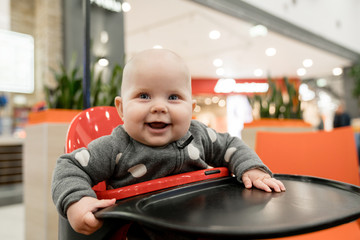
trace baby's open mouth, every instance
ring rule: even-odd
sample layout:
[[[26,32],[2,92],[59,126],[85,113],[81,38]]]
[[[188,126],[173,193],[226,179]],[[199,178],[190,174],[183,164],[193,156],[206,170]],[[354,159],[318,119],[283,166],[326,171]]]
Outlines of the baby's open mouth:
[[[151,128],[158,129],[162,129],[168,126],[169,124],[161,122],[150,122],[152,123],[147,123],[149,127],[150,126]]]

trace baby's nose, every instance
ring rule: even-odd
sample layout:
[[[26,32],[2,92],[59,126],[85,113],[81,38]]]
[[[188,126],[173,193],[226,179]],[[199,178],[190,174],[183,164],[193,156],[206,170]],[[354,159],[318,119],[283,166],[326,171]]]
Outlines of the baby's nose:
[[[151,108],[151,113],[166,113],[168,112],[167,108],[164,104],[158,103],[154,104]]]

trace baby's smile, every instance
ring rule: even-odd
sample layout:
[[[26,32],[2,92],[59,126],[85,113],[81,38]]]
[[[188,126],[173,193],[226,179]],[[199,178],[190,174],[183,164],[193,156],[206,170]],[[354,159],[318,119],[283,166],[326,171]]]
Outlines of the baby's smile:
[[[166,128],[169,124],[162,122],[151,122],[146,124],[148,125],[148,126],[154,129],[161,129]]]

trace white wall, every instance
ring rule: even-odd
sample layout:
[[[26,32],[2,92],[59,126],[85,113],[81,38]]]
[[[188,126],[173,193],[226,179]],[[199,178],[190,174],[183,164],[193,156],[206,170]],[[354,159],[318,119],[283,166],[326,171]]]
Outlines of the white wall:
[[[360,53],[360,29],[358,25],[360,22],[360,0],[277,0],[243,0],[246,2],[267,12],[305,29],[328,39],[354,51]]]
[[[0,29],[10,30],[10,1],[8,0],[0,0]]]

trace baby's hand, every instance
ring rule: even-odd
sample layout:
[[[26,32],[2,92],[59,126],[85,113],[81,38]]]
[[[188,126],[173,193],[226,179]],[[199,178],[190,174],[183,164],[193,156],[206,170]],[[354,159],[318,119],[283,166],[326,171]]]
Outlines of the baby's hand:
[[[261,189],[267,192],[272,192],[271,188],[272,189],[276,192],[286,191],[285,187],[282,182],[274,178],[271,178],[271,176],[263,171],[259,169],[250,169],[243,174],[242,179],[243,182],[246,188],[252,188],[252,186],[257,187],[255,188]]]
[[[103,200],[99,200],[95,198],[91,197],[83,197],[77,202],[71,204],[67,211],[67,215],[69,222],[72,227],[76,232],[81,233],[87,235],[91,234],[97,230],[102,226],[103,222],[95,217],[93,213],[100,208],[108,207],[114,205],[116,201],[116,199]]]

